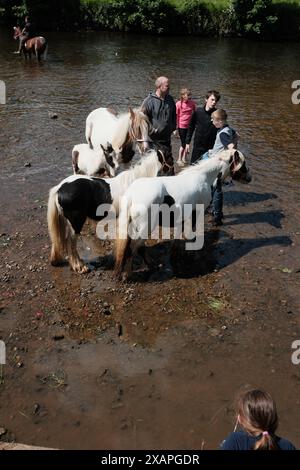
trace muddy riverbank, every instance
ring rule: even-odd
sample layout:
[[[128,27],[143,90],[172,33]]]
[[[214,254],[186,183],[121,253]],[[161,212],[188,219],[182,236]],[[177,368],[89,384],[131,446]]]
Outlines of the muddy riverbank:
[[[247,383],[267,388],[277,400],[280,418],[280,433],[300,446],[299,422],[300,412],[300,368],[291,363],[292,341],[300,338],[299,319],[300,285],[299,242],[299,168],[298,161],[299,109],[290,103],[290,83],[297,77],[293,68],[286,64],[284,77],[280,57],[286,57],[286,46],[268,46],[268,55],[256,47],[230,41],[165,45],[172,64],[169,70],[174,96],[181,85],[189,83],[200,103],[208,84],[222,90],[224,108],[229,109],[232,122],[242,135],[242,146],[252,169],[253,181],[247,186],[237,184],[225,188],[225,225],[215,230],[206,218],[204,250],[196,253],[185,252],[180,245],[173,250],[167,242],[150,248],[161,265],[157,274],[150,275],[142,266],[130,283],[117,283],[112,276],[112,245],[96,240],[94,224],[85,225],[80,246],[80,253],[91,262],[92,271],[83,277],[72,273],[67,266],[52,268],[48,260],[50,247],[46,223],[48,189],[71,172],[71,146],[84,140],[84,120],[90,110],[102,105],[111,105],[124,110],[129,102],[137,105],[152,86],[154,76],[166,67],[159,53],[160,41],[144,63],[141,54],[146,46],[144,38],[119,39],[104,35],[101,42],[94,35],[83,37],[61,35],[52,46],[47,64],[24,63],[8,52],[1,52],[2,77],[8,84],[8,104],[0,108],[1,129],[0,272],[1,289],[0,336],[7,346],[7,363],[2,369],[0,411],[1,440],[56,448],[91,449],[209,449],[216,448],[233,427],[233,396],[240,386]],[[187,71],[178,57],[178,48],[182,47],[180,57],[190,57],[190,67]],[[175,275],[169,278],[164,264],[170,258]],[[58,120],[49,119],[49,112],[57,112]],[[228,58],[221,71],[220,56]],[[287,54],[297,57],[297,46]],[[179,141],[174,141],[175,152]]]

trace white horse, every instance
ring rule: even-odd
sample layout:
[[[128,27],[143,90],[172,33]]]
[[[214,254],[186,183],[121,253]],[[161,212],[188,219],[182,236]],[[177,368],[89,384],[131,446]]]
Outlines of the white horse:
[[[157,175],[160,170],[167,171],[169,166],[162,153],[151,150],[131,169],[124,172],[113,178],[108,179],[96,178],[85,176],[73,175],[66,178],[50,190],[48,205],[48,227],[52,245],[50,258],[51,264],[56,266],[64,262],[65,256],[69,255],[69,263],[72,269],[79,273],[85,273],[89,270],[80,258],[77,249],[77,239],[87,218],[94,220],[100,220],[105,216],[99,217],[97,211],[101,204],[108,204],[112,205],[116,214],[119,212],[119,200],[126,190],[135,179],[143,177],[153,177]]]
[[[116,154],[115,164],[117,169],[120,162],[129,163],[132,159],[137,148],[140,153],[144,153],[149,147],[150,140],[149,135],[152,127],[146,115],[141,110],[129,108],[129,112],[118,115],[108,108],[98,108],[90,113],[86,120],[86,127],[85,134],[87,142],[91,149],[100,150],[102,145],[106,148],[108,141],[111,145]]]
[[[234,179],[249,182],[250,180],[249,171],[245,164],[245,158],[242,153],[236,150],[226,150],[209,159],[202,161],[174,176],[143,178],[133,182],[124,195],[121,202],[121,208],[119,216],[119,233],[116,241],[115,252],[116,261],[115,268],[116,276],[120,276],[130,252],[131,239],[129,232],[129,223],[131,233],[134,233],[134,237],[137,241],[133,249],[134,253],[143,244],[142,240],[153,231],[159,222],[158,217],[151,217],[151,208],[155,205],[167,204],[179,209],[181,215],[186,216],[185,205],[191,207],[189,218],[196,209],[196,204],[203,204],[205,209],[209,206],[212,198],[212,188],[218,178],[224,179],[230,174],[234,175]]]

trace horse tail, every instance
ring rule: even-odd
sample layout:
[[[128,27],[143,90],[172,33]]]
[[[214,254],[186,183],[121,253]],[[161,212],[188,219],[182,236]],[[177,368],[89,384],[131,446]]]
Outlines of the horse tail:
[[[63,262],[64,258],[68,251],[68,241],[71,235],[71,229],[70,225],[68,221],[64,216],[58,202],[58,198],[57,187],[53,187],[50,191],[49,195],[47,217],[49,234],[52,244],[51,252],[50,257],[50,261],[53,266],[57,266]]]
[[[118,220],[118,228],[116,240],[115,245],[115,269],[114,267],[115,276],[119,279],[124,268],[126,261],[129,256],[131,239],[129,235],[129,224],[131,220],[128,209],[128,205],[125,203],[121,209]]]
[[[72,154],[72,165],[74,173],[75,174],[79,173],[80,170],[78,165],[79,151],[74,149],[73,147]]]
[[[89,145],[91,150],[95,149],[94,148],[92,142],[93,122],[87,122],[86,125],[85,132],[85,136],[86,140]]]

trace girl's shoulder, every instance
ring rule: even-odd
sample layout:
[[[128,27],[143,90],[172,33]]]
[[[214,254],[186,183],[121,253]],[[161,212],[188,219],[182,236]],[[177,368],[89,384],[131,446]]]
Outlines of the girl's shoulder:
[[[233,432],[221,443],[220,448],[222,450],[249,450],[253,449],[255,443],[261,436],[254,437],[244,431],[239,431],[237,432]],[[274,436],[277,444],[280,450],[296,450],[295,446],[288,440],[278,436]]]
[[[276,436],[276,440],[278,447],[282,450],[296,450],[296,447],[288,440],[284,438],[282,438],[278,436]]]

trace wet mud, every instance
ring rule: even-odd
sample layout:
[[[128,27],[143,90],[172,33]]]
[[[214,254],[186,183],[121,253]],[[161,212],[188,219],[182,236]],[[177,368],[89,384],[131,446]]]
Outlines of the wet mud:
[[[8,432],[1,438],[16,439],[27,444],[66,448],[214,448],[231,429],[233,418],[232,398],[239,387],[246,383],[256,384],[274,390],[282,412],[281,427],[296,443],[299,436],[297,429],[300,373],[291,363],[291,342],[300,337],[298,317],[300,270],[295,242],[300,234],[292,231],[274,193],[259,192],[255,180],[249,187],[237,185],[225,191],[226,214],[223,226],[215,230],[206,219],[205,246],[200,252],[186,252],[181,245],[171,248],[172,242],[162,242],[148,247],[151,256],[159,260],[158,270],[151,272],[136,259],[136,271],[129,282],[115,282],[112,270],[112,246],[95,238],[95,224],[85,225],[79,251],[90,264],[91,272],[81,276],[71,272],[67,265],[57,268],[50,266],[45,202],[34,207],[20,210],[8,233],[1,233],[1,337],[6,341],[8,362],[2,372],[1,395],[1,423]],[[163,268],[169,263],[173,266],[173,275]]]

